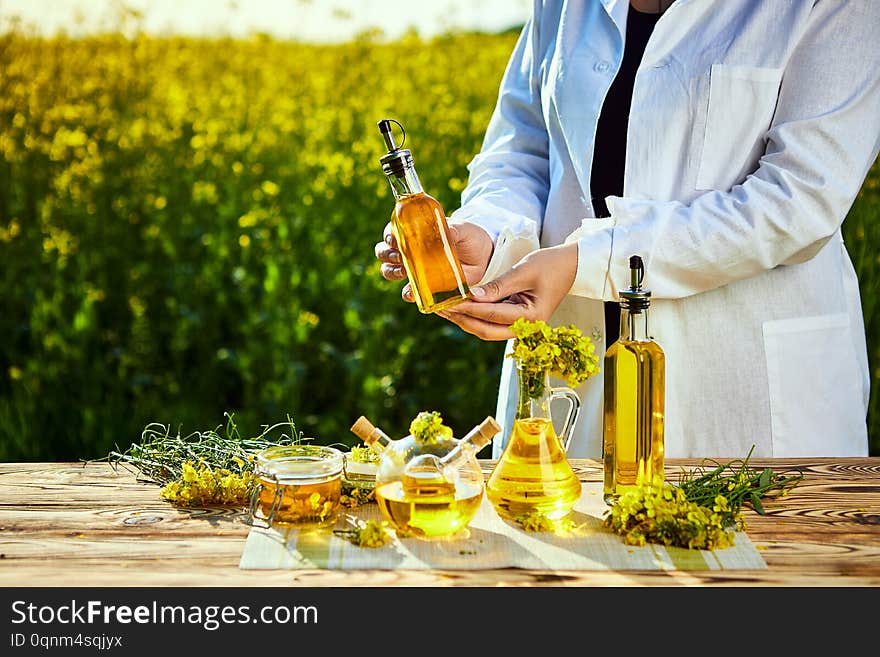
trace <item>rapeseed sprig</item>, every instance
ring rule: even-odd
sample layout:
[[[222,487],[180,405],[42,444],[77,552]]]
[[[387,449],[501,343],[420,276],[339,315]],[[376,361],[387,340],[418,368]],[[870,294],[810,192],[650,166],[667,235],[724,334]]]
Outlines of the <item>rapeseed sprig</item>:
[[[688,500],[684,490],[665,481],[658,475],[652,484],[646,484],[624,493],[616,500],[603,520],[603,525],[621,536],[627,545],[643,546],[648,542],[693,549],[708,549],[725,548],[734,545],[734,528],[729,524],[730,512],[729,502],[724,495],[718,494],[708,507]],[[735,524],[740,521],[737,513],[734,517]]]
[[[255,479],[253,472],[247,471],[235,473],[225,468],[213,468],[204,463],[196,464],[190,460],[183,464],[181,479],[170,481],[161,489],[160,496],[173,503],[184,506],[244,505],[248,502]]]
[[[583,335],[575,325],[552,327],[540,320],[533,321],[520,318],[510,326],[515,337],[512,350],[508,357],[514,358],[526,380],[530,398],[538,398],[544,391],[544,374],[555,374],[566,380],[567,384],[574,388],[590,377],[599,372],[599,359],[595,352],[595,345],[589,337]]]
[[[371,448],[364,446],[355,445],[350,447],[349,458],[352,462],[371,464],[378,464],[380,460],[380,455],[371,449]]]
[[[218,427],[212,430],[198,431],[182,436],[180,432],[172,433],[171,426],[153,422],[147,425],[142,432],[140,441],[132,443],[127,450],[121,451],[117,448],[109,453],[106,460],[113,465],[129,465],[137,469],[142,479],[162,485],[183,479],[184,463],[203,464],[212,470],[225,469],[239,475],[247,471],[253,472],[256,454],[266,448],[279,445],[297,444],[305,440],[292,418],[288,417],[287,421],[264,427],[260,434],[252,438],[246,438],[241,435],[232,413],[226,412],[227,423],[225,429]],[[271,435],[277,430],[282,430],[279,436]],[[283,430],[289,428],[289,434]]]
[[[184,436],[171,432],[171,426],[151,422],[143,430],[140,442],[133,443],[126,451],[114,450],[105,459],[112,465],[131,466],[138,471],[140,480],[161,485],[160,497],[180,506],[247,505],[256,481],[254,471],[256,454],[268,447],[301,443],[305,439],[289,415],[287,421],[264,427],[260,434],[252,438],[242,437],[231,413],[226,413],[227,423],[224,431],[220,426],[213,430],[196,431]],[[280,429],[280,435],[272,435]]]
[[[389,522],[385,521],[367,520],[364,525],[352,529],[340,530],[334,530],[333,533],[347,540],[358,547],[374,548],[384,546],[390,539],[390,535],[387,529]]]
[[[710,459],[705,459],[695,469],[682,471],[678,481],[688,500],[700,504],[707,505],[719,495],[723,495],[728,502],[728,508],[724,513],[727,522],[732,523],[745,504],[761,515],[765,514],[762,498],[769,497],[783,497],[803,479],[803,472],[799,470],[788,472],[777,472],[769,468],[756,469],[749,462],[755,446],[753,445],[744,459],[737,459],[723,463]]]
[[[419,442],[423,444],[429,444],[441,442],[443,440],[447,440],[453,438],[453,430],[444,424],[441,414],[435,411],[422,411],[411,421],[409,429],[412,436]]]
[[[754,449],[754,444],[746,457],[722,463],[711,459],[704,459],[698,467],[681,472],[677,486],[657,475],[652,483],[624,493],[615,501],[602,523],[622,536],[627,544],[640,545],[651,542],[690,548],[711,549],[734,545],[734,530],[746,528],[741,511],[745,504],[760,514],[765,514],[762,497],[783,497],[803,479],[803,473],[798,470],[788,473],[778,473],[769,468],[757,469],[750,465],[749,460]]]
[[[573,520],[567,516],[559,519],[551,519],[541,512],[533,511],[516,517],[515,521],[521,526],[524,531],[531,532],[567,532],[573,530],[576,526]]]

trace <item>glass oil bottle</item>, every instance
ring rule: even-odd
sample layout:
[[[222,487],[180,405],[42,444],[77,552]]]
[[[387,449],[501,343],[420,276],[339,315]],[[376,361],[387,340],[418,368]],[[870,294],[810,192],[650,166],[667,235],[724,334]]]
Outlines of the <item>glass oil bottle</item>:
[[[382,456],[376,478],[375,498],[382,514],[402,535],[423,538],[452,537],[467,526],[481,505],[484,488],[484,478],[476,456],[501,428],[493,418],[488,417],[460,440],[451,439],[428,445],[421,445],[411,436],[398,440],[393,440],[362,417],[351,430]]]
[[[418,309],[427,314],[456,305],[468,297],[469,289],[455,249],[444,211],[437,200],[424,192],[415,169],[411,151],[396,144],[392,131],[392,123],[400,124],[390,119],[383,119],[377,123],[389,151],[380,159],[395,198],[395,206],[391,216],[392,229],[398,245]]]
[[[548,373],[530,373],[517,368],[518,400],[514,423],[507,443],[486,484],[486,493],[500,517],[515,521],[522,517],[537,514],[551,520],[557,520],[566,516],[580,497],[581,483],[569,464],[566,451],[571,432],[580,410],[579,398],[573,390],[565,387],[550,388]],[[550,404],[554,399],[563,399],[569,403],[569,411],[558,436],[551,417]],[[533,377],[540,377],[537,386]]]
[[[648,313],[651,297],[651,291],[643,288],[644,266],[641,258],[635,254],[630,259],[631,286],[619,292],[621,310],[619,339],[608,348],[605,355],[603,465],[604,473],[603,498],[609,506],[621,494],[645,484],[652,484],[656,476],[664,477],[665,354],[659,344],[650,337],[648,326]]]

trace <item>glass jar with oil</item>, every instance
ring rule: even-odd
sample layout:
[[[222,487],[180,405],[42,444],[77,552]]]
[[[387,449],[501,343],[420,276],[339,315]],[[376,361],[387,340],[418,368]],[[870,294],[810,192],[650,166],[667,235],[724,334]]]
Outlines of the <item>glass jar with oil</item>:
[[[491,441],[501,428],[493,418],[489,416],[461,439],[440,435],[429,441],[418,440],[413,434],[397,440],[392,439],[362,416],[352,427],[352,431],[381,456],[376,475],[375,497],[382,514],[401,535],[427,539],[453,537],[467,527],[481,505],[484,489],[484,475],[477,459],[478,452]]]
[[[643,288],[644,264],[639,255],[633,255],[629,261],[631,280],[630,287],[619,292],[621,310],[619,339],[608,348],[605,355],[603,465],[604,473],[603,496],[606,503],[611,504],[624,492],[655,481],[655,477],[664,477],[665,357],[662,347],[649,335],[648,314],[651,298],[651,291]]]
[[[524,516],[539,515],[551,520],[561,519],[569,513],[581,495],[581,483],[569,463],[566,452],[572,429],[580,412],[580,401],[574,390],[566,387],[551,387],[548,372],[530,372],[517,365],[518,399],[514,422],[508,441],[486,484],[486,493],[500,517],[510,520],[516,520]],[[555,399],[568,402],[568,412],[558,435],[551,414],[551,404]]]
[[[417,307],[423,313],[431,313],[448,308],[468,298],[469,290],[452,238],[444,211],[439,202],[423,190],[415,168],[411,151],[402,148],[406,135],[398,146],[392,132],[392,123],[401,124],[391,119],[384,119],[377,123],[389,151],[379,160],[395,197],[395,206],[391,216],[391,226],[399,248]]]
[[[257,455],[255,465],[256,484],[251,496],[248,523],[259,527],[290,526],[301,528],[320,528],[334,525],[339,515],[342,490],[342,477],[344,462],[344,453],[332,447],[311,445],[285,445],[267,448]]]

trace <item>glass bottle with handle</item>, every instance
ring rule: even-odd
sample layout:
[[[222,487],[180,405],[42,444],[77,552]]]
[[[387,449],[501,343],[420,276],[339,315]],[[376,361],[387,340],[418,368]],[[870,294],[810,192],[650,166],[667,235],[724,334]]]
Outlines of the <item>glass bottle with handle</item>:
[[[581,485],[567,458],[567,449],[580,409],[580,401],[575,391],[567,387],[551,387],[549,372],[529,372],[518,366],[517,371],[518,400],[513,427],[503,451],[487,480],[486,493],[498,514],[504,518],[515,521],[536,514],[551,520],[557,520],[566,516],[580,497]],[[558,435],[551,415],[551,402],[561,400],[568,402],[568,410]]]

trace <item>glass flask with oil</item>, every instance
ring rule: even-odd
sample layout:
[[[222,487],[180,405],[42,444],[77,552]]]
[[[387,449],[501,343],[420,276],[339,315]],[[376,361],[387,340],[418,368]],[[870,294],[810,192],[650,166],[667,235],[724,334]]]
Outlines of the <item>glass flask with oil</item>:
[[[517,366],[518,399],[513,427],[503,451],[486,483],[486,495],[502,518],[512,520],[536,514],[551,520],[557,520],[566,516],[580,497],[581,484],[569,463],[566,452],[573,428],[580,411],[580,401],[575,391],[567,387],[551,387],[549,374],[529,372]],[[556,400],[568,402],[568,411],[558,435],[551,414],[551,403]]]
[[[493,418],[489,416],[462,438],[442,437],[429,441],[421,441],[411,435],[395,440],[361,416],[350,430],[381,456],[376,475],[375,498],[383,515],[401,535],[429,539],[455,536],[468,525],[481,505],[484,489],[484,478],[477,456],[478,452],[491,441],[501,428]]]
[[[649,335],[648,314],[651,298],[651,291],[643,288],[644,264],[639,255],[633,255],[629,262],[631,279],[629,288],[619,291],[621,313],[619,339],[608,348],[605,355],[603,465],[604,473],[603,496],[606,503],[611,504],[622,493],[653,482],[656,476],[664,477],[665,354],[659,344]]]
[[[417,307],[423,313],[432,313],[455,305],[468,297],[469,290],[451,235],[444,211],[439,202],[423,190],[415,168],[411,150],[401,148],[405,140],[405,131],[402,143],[398,146],[392,133],[392,124],[402,125],[391,119],[383,119],[377,123],[388,150],[380,160],[396,201],[391,217],[391,226],[399,248]]]

